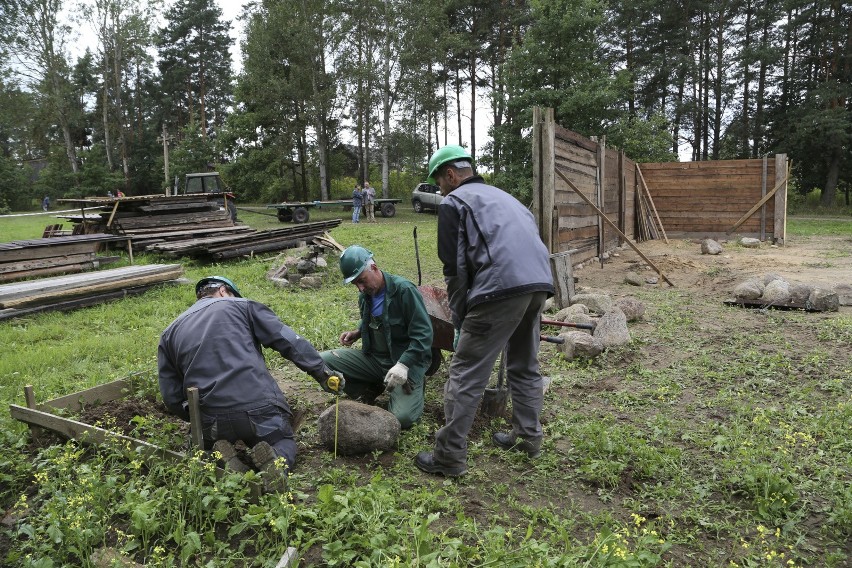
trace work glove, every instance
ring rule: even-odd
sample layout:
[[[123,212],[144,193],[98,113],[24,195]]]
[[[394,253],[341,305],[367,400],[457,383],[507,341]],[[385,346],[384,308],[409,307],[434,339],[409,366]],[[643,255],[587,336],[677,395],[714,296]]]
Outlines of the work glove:
[[[460,328],[455,328],[454,332],[453,347],[453,351],[457,350],[458,343],[460,335]]]
[[[405,385],[408,381],[408,367],[400,362],[397,362],[387,373],[384,380],[385,387],[387,392],[392,392],[398,386]]]

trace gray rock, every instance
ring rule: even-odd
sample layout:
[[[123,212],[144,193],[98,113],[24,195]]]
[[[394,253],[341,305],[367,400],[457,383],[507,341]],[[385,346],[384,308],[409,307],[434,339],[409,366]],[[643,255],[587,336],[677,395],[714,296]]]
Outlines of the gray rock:
[[[630,335],[627,326],[627,319],[624,313],[618,307],[613,307],[610,311],[606,312],[599,320],[593,334],[594,337],[601,341],[605,348],[614,347],[626,344],[630,341]]]
[[[316,271],[317,267],[316,263],[311,260],[301,260],[296,264],[296,269],[299,273],[304,275],[313,273]]]
[[[839,311],[839,298],[837,293],[831,290],[816,288],[811,293],[806,303],[806,309],[824,312],[827,311]]]
[[[611,297],[605,294],[585,293],[574,295],[571,300],[572,304],[583,304],[592,312],[600,314],[605,313],[611,309],[613,305],[613,301]]]
[[[768,273],[764,276],[763,280],[763,284],[766,285],[775,280],[784,280],[784,278],[778,274],[774,273]]]
[[[551,297],[546,300],[544,308],[544,311],[547,312],[551,311],[554,307],[554,299]]]
[[[288,275],[289,271],[289,267],[286,265],[280,265],[282,266],[271,268],[267,273],[267,279],[273,280],[277,278],[282,279],[286,279]]]
[[[782,279],[778,279],[770,281],[765,287],[761,299],[765,301],[777,303],[785,303],[789,302],[791,295],[789,289],[789,283]]]
[[[789,288],[790,296],[790,302],[799,305],[804,305],[809,297],[814,288],[813,286],[807,284],[797,283],[791,283]]]
[[[321,277],[317,276],[305,276],[300,279],[299,285],[303,288],[310,289],[318,289],[322,287],[323,281]]]
[[[631,271],[625,274],[624,282],[631,285],[636,286],[643,286],[645,282],[643,278],[636,273]]]
[[[393,414],[381,408],[349,400],[340,400],[337,421],[338,427],[337,452],[342,455],[357,455],[380,451],[389,451],[395,449],[400,432],[400,423]],[[330,451],[334,450],[335,418],[335,406],[333,404],[319,415],[317,422],[319,438],[322,445]]]
[[[610,257],[610,253],[608,252],[604,252],[601,256],[602,260],[608,260]]]
[[[847,306],[852,305],[852,285],[844,283],[834,285],[834,291],[838,296],[840,305]]]
[[[707,238],[709,239],[704,239],[701,243],[701,253],[711,255],[717,255],[724,251],[722,247],[717,241]]]
[[[587,315],[589,311],[588,307],[583,304],[574,304],[558,311],[553,317],[554,320],[561,321],[566,321],[570,317],[577,315]]]
[[[624,314],[628,322],[636,321],[642,318],[646,309],[644,303],[633,297],[624,297],[615,301],[615,306],[619,308]]]
[[[646,277],[645,282],[648,284],[654,285],[658,284],[659,280],[657,276]]]
[[[328,263],[324,257],[319,256],[315,258],[315,263],[318,269],[319,268],[326,268],[328,265]]]
[[[742,247],[749,248],[759,248],[761,243],[759,239],[747,237],[744,237],[739,240]]]
[[[568,361],[577,358],[593,358],[599,355],[604,349],[603,344],[596,338],[584,332],[572,330],[560,333],[559,336],[565,340],[563,344],[558,345],[559,350]]]
[[[739,284],[735,287],[733,292],[736,298],[742,300],[755,300],[761,297],[765,288],[761,281],[754,279],[750,279]]]
[[[269,280],[276,286],[281,288],[285,288],[291,286],[290,281],[286,278],[270,278]]]

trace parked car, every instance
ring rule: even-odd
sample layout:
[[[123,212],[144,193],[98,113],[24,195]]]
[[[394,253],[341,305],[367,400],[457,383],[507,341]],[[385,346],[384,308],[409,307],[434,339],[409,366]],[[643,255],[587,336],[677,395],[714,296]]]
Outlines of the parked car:
[[[437,211],[438,206],[441,202],[443,198],[440,193],[440,190],[437,186],[425,183],[421,183],[416,186],[412,193],[412,204],[415,212],[421,213],[427,210]]]

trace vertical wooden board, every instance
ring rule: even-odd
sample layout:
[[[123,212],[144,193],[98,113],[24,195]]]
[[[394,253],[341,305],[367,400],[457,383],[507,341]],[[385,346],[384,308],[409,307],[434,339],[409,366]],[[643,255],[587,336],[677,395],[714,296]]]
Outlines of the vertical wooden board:
[[[541,202],[542,196],[541,165],[541,108],[536,106],[533,110],[532,156],[532,200],[531,211],[535,219],[538,226],[541,227]]]
[[[774,200],[774,221],[773,240],[775,244],[784,245],[786,238],[786,207],[788,182],[785,182],[781,188],[775,193]],[[786,154],[775,154],[775,185],[787,177],[789,171]]]
[[[545,112],[543,127],[541,132],[542,174],[542,224],[540,228],[542,239],[548,250],[552,252],[554,250],[553,233],[554,198],[555,186],[554,178],[555,174],[554,141],[555,117],[553,108],[548,108]]]

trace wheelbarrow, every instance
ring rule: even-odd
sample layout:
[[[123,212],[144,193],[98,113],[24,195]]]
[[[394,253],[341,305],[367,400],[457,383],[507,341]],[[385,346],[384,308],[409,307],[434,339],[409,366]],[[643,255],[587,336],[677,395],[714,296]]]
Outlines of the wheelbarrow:
[[[431,350],[432,360],[430,366],[426,372],[427,377],[433,375],[440,366],[443,360],[442,350],[454,351],[453,343],[455,331],[449,306],[447,292],[443,289],[431,286],[418,286],[433,328],[433,338]]]

